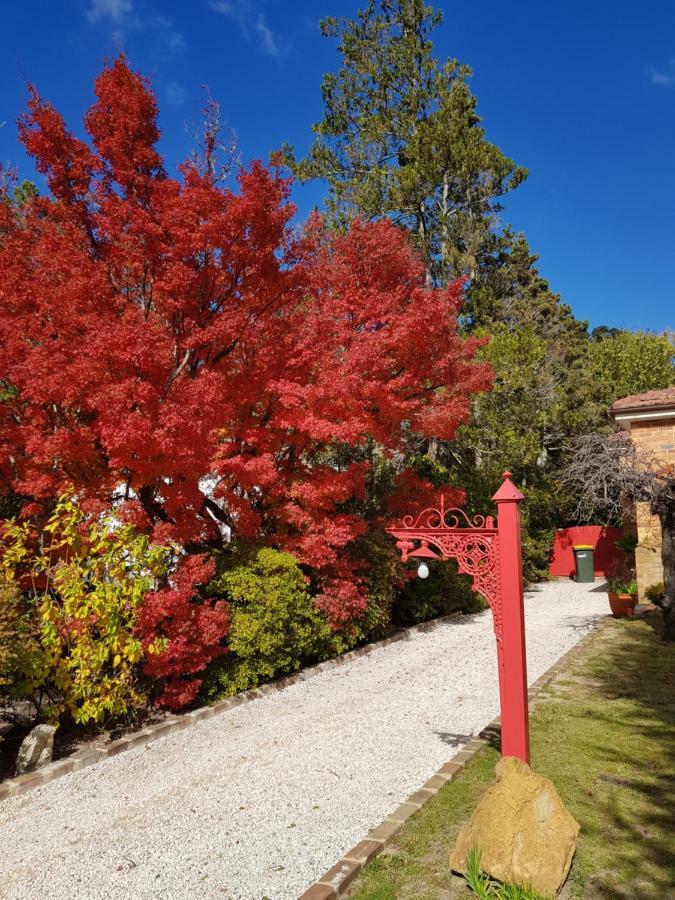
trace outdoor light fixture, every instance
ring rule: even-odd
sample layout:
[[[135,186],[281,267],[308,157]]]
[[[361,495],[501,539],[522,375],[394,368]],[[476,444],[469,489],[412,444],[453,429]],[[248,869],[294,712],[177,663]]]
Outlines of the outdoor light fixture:
[[[429,569],[425,562],[421,562],[418,568],[417,573],[418,577],[425,579],[429,576]]]

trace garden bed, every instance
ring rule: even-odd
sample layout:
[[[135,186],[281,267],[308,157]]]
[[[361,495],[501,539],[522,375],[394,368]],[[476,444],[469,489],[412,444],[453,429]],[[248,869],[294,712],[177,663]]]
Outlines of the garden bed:
[[[602,898],[664,898],[671,895],[675,858],[672,812],[675,807],[675,716],[672,701],[675,691],[675,648],[660,641],[661,621],[657,612],[635,621],[608,621],[539,696],[531,712],[532,767],[553,780],[568,807],[582,825],[577,851],[565,893],[571,897]],[[466,896],[462,881],[450,877],[447,858],[458,831],[493,778],[498,749],[488,745],[418,813],[409,820],[383,854],[371,862],[347,894],[355,900],[427,900]]]

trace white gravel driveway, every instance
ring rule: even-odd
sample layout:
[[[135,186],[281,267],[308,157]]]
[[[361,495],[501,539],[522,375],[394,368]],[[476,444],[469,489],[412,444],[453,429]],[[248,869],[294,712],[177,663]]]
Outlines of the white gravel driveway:
[[[496,653],[489,612],[446,624],[385,647],[327,672],[60,779],[0,805],[0,897],[40,899],[230,898],[234,900],[293,900],[416,789],[498,713]],[[570,582],[552,582],[526,594],[527,645],[530,682],[535,680],[608,611],[606,595]]]

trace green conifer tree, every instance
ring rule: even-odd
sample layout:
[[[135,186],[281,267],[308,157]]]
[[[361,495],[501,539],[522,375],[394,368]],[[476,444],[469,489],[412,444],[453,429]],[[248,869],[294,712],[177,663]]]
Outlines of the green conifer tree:
[[[322,35],[338,39],[343,62],[339,72],[325,74],[322,89],[325,111],[323,120],[313,127],[317,137],[306,159],[297,161],[290,147],[284,149],[291,168],[300,180],[326,179],[329,189],[327,205],[330,218],[338,228],[357,214],[367,219],[388,216],[409,229],[426,258],[429,279],[441,285],[463,274],[474,280],[484,258],[495,252],[499,242],[493,231],[501,208],[500,198],[520,184],[528,174],[486,138],[469,85],[470,68],[451,58],[441,65],[434,57],[431,36],[442,16],[421,0],[371,0],[354,20],[329,18],[321,22]]]

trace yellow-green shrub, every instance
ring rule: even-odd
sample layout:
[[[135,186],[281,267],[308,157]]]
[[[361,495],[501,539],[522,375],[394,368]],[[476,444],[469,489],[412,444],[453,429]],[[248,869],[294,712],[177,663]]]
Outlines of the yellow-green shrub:
[[[6,580],[0,576],[0,696],[10,699],[19,699],[27,695],[35,678],[35,669],[42,669],[42,656],[37,637],[37,624],[33,604],[25,602],[15,584]]]
[[[235,566],[219,575],[210,586],[211,592],[224,596],[229,602],[230,621],[228,641],[229,653],[210,664],[202,690],[202,697],[207,700],[233,694],[298,669],[302,666],[331,656],[342,649],[339,638],[332,632],[323,616],[313,603],[305,577],[292,555],[267,548],[257,551],[249,561]]]
[[[125,715],[146,703],[137,678],[143,650],[135,631],[137,611],[145,593],[152,588],[168,566],[167,549],[150,544],[146,536],[137,534],[132,527],[118,524],[112,516],[88,518],[73,498],[61,497],[39,537],[30,523],[4,522],[0,544],[0,573],[7,584],[22,588],[28,604],[32,604],[37,623],[39,643],[31,665],[24,666],[28,692],[44,691],[50,699],[42,714],[54,722],[68,714],[76,723],[100,722]]]

